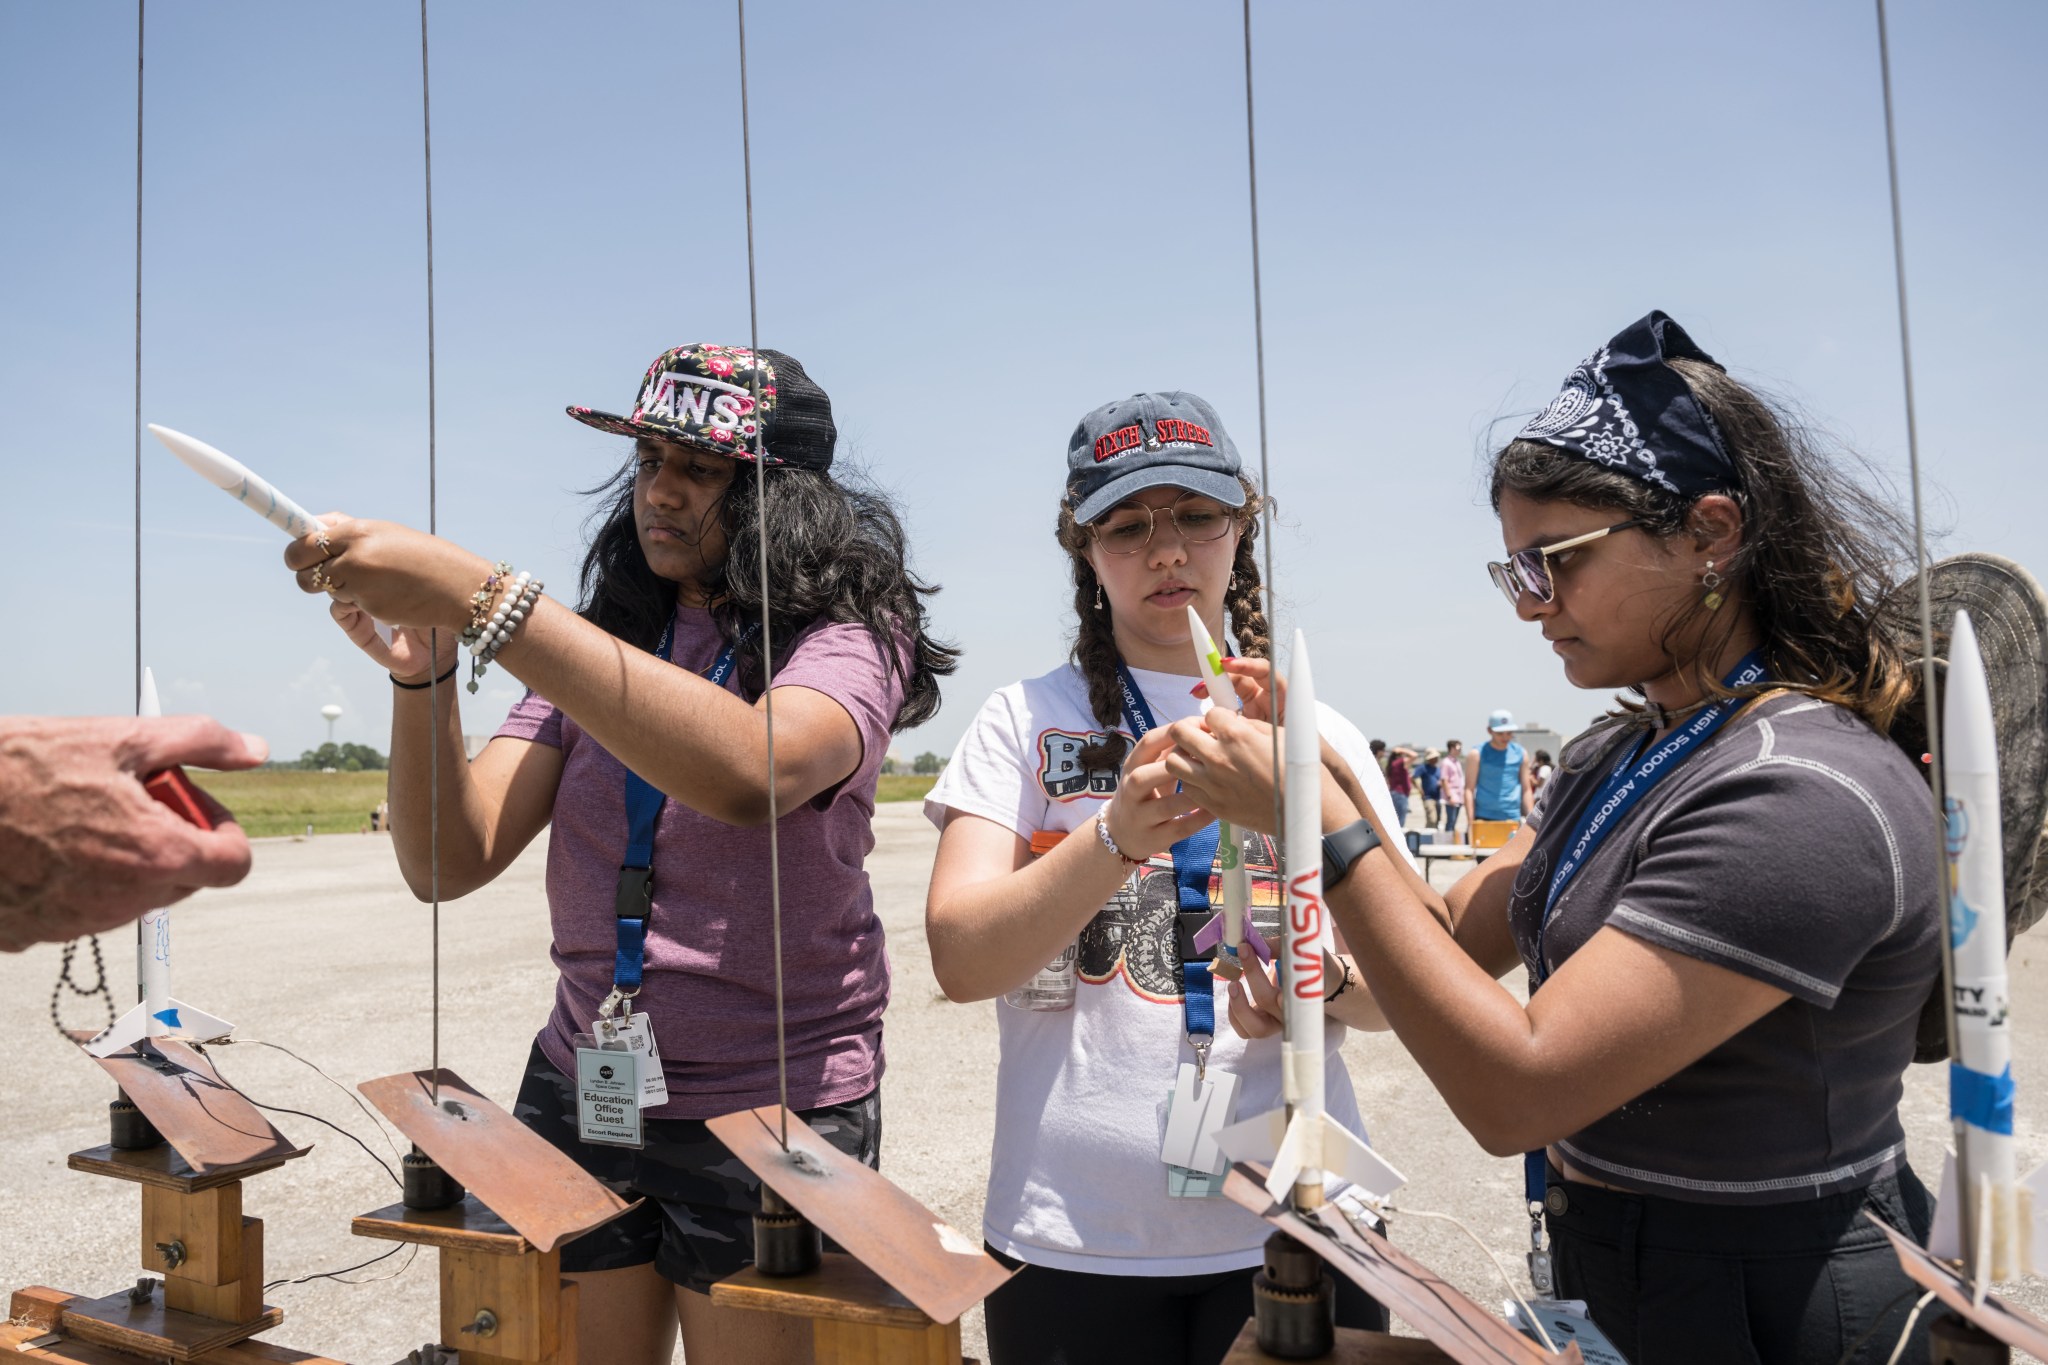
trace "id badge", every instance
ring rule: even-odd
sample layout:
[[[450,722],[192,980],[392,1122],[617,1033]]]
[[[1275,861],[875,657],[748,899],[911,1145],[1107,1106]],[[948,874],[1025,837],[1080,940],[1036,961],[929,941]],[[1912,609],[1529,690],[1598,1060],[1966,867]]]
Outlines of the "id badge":
[[[1212,1065],[1201,1075],[1192,1063],[1183,1063],[1167,1096],[1165,1131],[1160,1157],[1167,1168],[1167,1194],[1175,1198],[1205,1198],[1221,1196],[1229,1162],[1218,1146],[1215,1135],[1232,1121],[1239,1079],[1234,1074]]]
[[[579,1137],[585,1142],[636,1148],[643,1146],[639,1096],[641,1088],[638,1057],[622,1044],[611,1046],[592,1046],[594,1040],[585,1035],[577,1036],[576,1057]]]
[[[1568,1343],[1577,1343],[1586,1365],[1628,1365],[1627,1360],[1588,1316],[1585,1301],[1535,1297],[1528,1301],[1530,1309],[1557,1350],[1562,1351]],[[1516,1303],[1511,1300],[1504,1305],[1509,1324],[1533,1341],[1541,1342]]]
[[[607,1048],[622,1045],[636,1057],[640,1087],[638,1105],[642,1109],[667,1103],[668,1095],[664,1073],[650,1017],[643,1013],[629,1015],[621,1019],[600,1018],[592,1024],[591,1033],[601,1047]]]

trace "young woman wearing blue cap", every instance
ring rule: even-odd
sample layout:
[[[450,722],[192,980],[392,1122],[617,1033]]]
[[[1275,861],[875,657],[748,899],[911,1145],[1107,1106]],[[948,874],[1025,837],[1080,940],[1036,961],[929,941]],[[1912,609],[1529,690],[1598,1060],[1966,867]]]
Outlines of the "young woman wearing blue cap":
[[[705,1119],[778,1101],[775,953],[770,930],[764,691],[773,686],[790,1105],[837,1147],[873,1165],[880,1145],[881,1016],[890,992],[883,934],[864,869],[878,776],[892,730],[930,719],[955,654],[925,633],[924,585],[907,568],[903,531],[886,499],[831,477],[836,433],[827,396],[794,360],[778,352],[699,344],[665,351],[646,372],[630,416],[570,408],[573,418],[634,440],[584,563],[579,611],[542,596],[541,585],[447,542],[393,525],[332,517],[328,535],[295,543],[287,557],[308,590],[333,592],[336,619],[395,683],[391,796],[399,863],[415,893],[455,898],[495,878],[549,824],[548,890],[559,978],[552,1017],[536,1039],[514,1111],[521,1120],[639,1206],[562,1248],[562,1270],[578,1282],[581,1359],[618,1365],[669,1361],[679,1323],[687,1355],[708,1361],[803,1362],[812,1356],[808,1323],[711,1305],[709,1285],[749,1264],[760,1185],[705,1127]],[[643,1058],[637,1145],[607,1145],[623,1135],[609,1116],[584,1112],[574,1078],[583,1041],[626,1019],[651,1032],[657,1055]],[[495,660],[529,689],[473,763],[464,754],[455,644],[467,632],[477,641],[471,669]],[[761,637],[758,512],[765,512],[773,678]],[[432,852],[433,746],[439,745],[438,866]],[[387,647],[374,635],[370,617],[404,626]],[[765,507],[756,501],[755,440],[765,468]]]
[[[926,912],[934,971],[953,1000],[1001,999],[997,1119],[983,1231],[993,1254],[1030,1267],[987,1301],[991,1365],[1148,1361],[1214,1365],[1251,1314],[1251,1282],[1268,1228],[1220,1195],[1221,1175],[1167,1149],[1166,1106],[1178,1086],[1235,1085],[1235,1114],[1246,1118],[1279,1104],[1279,1043],[1219,1026],[1218,995],[1240,1020],[1254,1007],[1239,982],[1219,991],[1193,934],[1211,918],[1216,827],[1159,766],[1165,724],[1198,713],[1200,702],[1187,609],[1192,605],[1219,642],[1227,617],[1242,653],[1263,658],[1269,645],[1254,551],[1258,502],[1227,435],[1206,403],[1187,393],[1159,393],[1108,404],[1085,417],[1073,436],[1057,534],[1071,561],[1078,630],[1071,663],[997,691],[976,716],[926,803],[942,834]],[[1277,942],[1279,914],[1274,842],[1259,835],[1240,849],[1254,876],[1252,922]],[[1322,733],[1358,762],[1389,821],[1393,808],[1357,730],[1325,708]],[[1336,1053],[1344,1029],[1329,1029],[1328,1092],[1331,1115],[1360,1132],[1356,1101]],[[1328,1012],[1338,1021],[1380,1027],[1344,969]],[[1340,1322],[1381,1327],[1384,1313],[1346,1282],[1339,1289]]]
[[[1623,331],[1576,370],[1550,408],[1494,457],[1491,492],[1510,557],[1490,570],[1522,619],[1540,627],[1576,686],[1636,689],[1617,715],[1571,742],[1531,817],[1501,853],[1428,904],[1371,848],[1327,894],[1378,1005],[1460,1119],[1490,1152],[1527,1153],[1525,1198],[1545,1250],[1531,1261],[1539,1291],[1589,1303],[1592,1320],[1632,1363],[1885,1361],[1916,1293],[1869,1214],[1924,1241],[1931,1201],[1907,1162],[1898,1106],[1921,1015],[1938,980],[1940,919],[1928,787],[1887,731],[1915,688],[1899,642],[1909,628],[1890,573],[1912,556],[1897,515],[1840,474],[1799,431],[1726,373],[1661,312]],[[1176,726],[1163,766],[1195,800],[1227,819],[1270,823],[1272,784],[1265,727],[1220,714]],[[1323,797],[1326,831],[1367,819],[1332,780]],[[1526,1007],[1494,983],[1518,965],[1531,975]],[[1904,1358],[1925,1360],[1924,1330]]]

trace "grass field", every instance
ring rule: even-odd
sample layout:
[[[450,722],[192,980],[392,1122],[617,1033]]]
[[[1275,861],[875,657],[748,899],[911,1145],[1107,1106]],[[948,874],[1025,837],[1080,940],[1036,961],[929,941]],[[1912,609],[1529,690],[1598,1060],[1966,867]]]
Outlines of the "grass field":
[[[196,782],[233,811],[246,833],[252,837],[303,834],[310,823],[316,833],[355,833],[367,823],[369,811],[385,796],[385,772],[328,773],[283,769],[263,769],[245,772],[191,774]],[[927,776],[897,775],[879,779],[878,801],[920,801],[937,779]]]
[[[326,773],[286,769],[262,769],[227,773],[191,772],[194,781],[234,812],[245,832],[252,837],[303,834],[310,823],[316,833],[354,833],[367,824],[369,813],[385,795],[387,774],[380,771]]]

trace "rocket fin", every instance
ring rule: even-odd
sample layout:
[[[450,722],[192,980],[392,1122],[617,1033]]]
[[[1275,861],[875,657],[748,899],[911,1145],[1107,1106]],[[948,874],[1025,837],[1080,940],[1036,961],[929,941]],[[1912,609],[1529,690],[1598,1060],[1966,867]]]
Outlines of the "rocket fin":
[[[1927,1250],[1938,1259],[1952,1261],[1962,1259],[1957,1203],[1959,1196],[1954,1151],[1945,1151],[1933,1224],[1930,1232]]]
[[[1326,1117],[1323,1127],[1322,1166],[1325,1171],[1338,1175],[1363,1191],[1375,1200],[1382,1200],[1406,1182],[1405,1177],[1382,1158],[1360,1138]]]
[[[177,1036],[200,1042],[209,1041],[230,1035],[233,1031],[233,1024],[174,998],[168,1002],[169,1007],[156,1016],[169,1026]]]
[[[1279,1150],[1286,1125],[1285,1109],[1275,1109],[1228,1125],[1216,1133],[1216,1141],[1219,1148],[1230,1161],[1270,1165]]]
[[[149,1036],[150,1018],[143,1004],[138,1003],[107,1028],[86,1043],[86,1050],[95,1057],[104,1058]]]

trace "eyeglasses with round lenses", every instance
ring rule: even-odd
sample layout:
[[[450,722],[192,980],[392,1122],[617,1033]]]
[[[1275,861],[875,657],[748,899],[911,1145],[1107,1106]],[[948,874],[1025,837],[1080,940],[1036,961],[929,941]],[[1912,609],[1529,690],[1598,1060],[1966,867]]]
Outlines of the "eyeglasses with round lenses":
[[[1185,493],[1168,505],[1156,508],[1136,503],[1121,504],[1089,526],[1094,539],[1108,554],[1129,555],[1144,550],[1152,541],[1159,515],[1163,513],[1182,540],[1189,543],[1205,543],[1219,540],[1226,536],[1237,519],[1236,511],[1205,495]]]
[[[1489,562],[1487,566],[1490,577],[1512,606],[1518,607],[1522,593],[1526,592],[1544,604],[1555,599],[1555,581],[1548,562],[1552,557],[1621,531],[1639,527],[1645,523],[1640,519],[1630,519],[1604,528],[1548,545],[1518,551],[1505,562]]]

